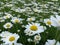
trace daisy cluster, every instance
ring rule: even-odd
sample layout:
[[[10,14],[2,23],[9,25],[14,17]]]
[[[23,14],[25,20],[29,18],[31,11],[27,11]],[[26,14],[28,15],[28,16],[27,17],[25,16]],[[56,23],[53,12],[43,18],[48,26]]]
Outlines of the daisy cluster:
[[[0,3],[0,45],[60,45],[60,7],[59,4],[60,6],[59,0],[48,0],[50,1],[46,0],[48,1],[40,0],[1,0]]]

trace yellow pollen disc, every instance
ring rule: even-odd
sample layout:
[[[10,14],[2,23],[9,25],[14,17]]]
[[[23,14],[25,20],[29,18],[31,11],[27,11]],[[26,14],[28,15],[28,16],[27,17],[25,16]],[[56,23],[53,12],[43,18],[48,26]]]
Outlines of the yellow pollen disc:
[[[14,21],[17,23],[20,21],[17,19]]]
[[[37,26],[33,25],[29,28],[33,31],[36,31],[38,29]]]
[[[16,37],[12,36],[9,38],[9,42],[10,40],[11,42],[15,40],[15,38]]]
[[[5,17],[8,18],[8,16]]]
[[[47,24],[50,25],[51,25],[51,21],[47,21]]]
[[[39,36],[36,36],[36,39],[39,39]]]
[[[32,18],[30,18],[30,21],[32,21]]]
[[[7,24],[6,27],[10,27],[10,24]]]

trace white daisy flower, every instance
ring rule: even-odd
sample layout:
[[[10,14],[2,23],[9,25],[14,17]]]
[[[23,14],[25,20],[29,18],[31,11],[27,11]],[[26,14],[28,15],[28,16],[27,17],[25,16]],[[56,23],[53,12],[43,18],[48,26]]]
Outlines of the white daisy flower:
[[[26,7],[25,10],[26,11],[31,11],[31,8],[30,7]]]
[[[12,45],[14,43],[15,44],[19,44],[21,43],[16,43],[19,37],[19,35],[15,33],[16,34],[11,33],[7,31],[5,31],[0,34],[0,36],[2,37],[1,40],[6,43],[2,43],[8,45]],[[2,45],[2,44],[1,43],[1,45]]]
[[[39,43],[40,39],[41,41],[41,38],[40,34],[34,36],[34,41],[36,44]]]
[[[40,26],[40,24],[39,23],[32,23],[32,24],[29,24],[25,27],[26,28],[24,32],[28,35],[32,36],[32,35],[39,34],[39,33],[44,32],[44,29],[43,26]],[[30,34],[31,34],[31,35]]]
[[[55,39],[52,40],[46,40],[48,41],[44,44],[47,45],[60,45],[60,43],[58,41],[57,43]]]
[[[19,37],[19,35],[17,34],[12,34],[8,36],[5,37],[7,38],[2,38],[2,41],[6,43],[4,44],[11,44],[16,43]]]
[[[33,40],[30,38],[27,39],[28,42],[32,42]]]
[[[58,26],[60,26],[60,16],[56,15],[56,19],[57,19]]]
[[[44,19],[44,23],[50,27],[51,27],[52,23],[53,22],[49,19]]]
[[[14,25],[13,24],[9,22],[7,23],[2,26],[6,29],[10,28]]]
[[[46,23],[46,25],[50,26],[48,27],[54,26],[55,27],[59,27],[60,25],[60,16],[56,15],[56,17],[52,16],[51,15],[50,19],[44,19],[44,23]]]
[[[33,8],[33,11],[39,13],[42,11],[37,8]]]
[[[7,31],[5,31],[0,34],[1,40],[6,39],[7,35],[8,36],[13,34]],[[2,44],[1,43],[1,45],[2,45]]]
[[[11,21],[14,23],[21,23],[21,21],[22,19],[15,17],[13,17]]]
[[[52,26],[59,27],[60,25],[60,16],[56,15],[56,17],[51,16],[50,18],[52,21]]]
[[[17,30],[17,32],[20,32],[20,30]]]
[[[8,4],[8,3],[5,5],[4,6],[8,7],[12,7],[14,5],[12,4]]]
[[[41,38],[40,34],[36,35],[34,37],[35,42],[36,41],[40,41],[41,39]]]
[[[27,10],[24,9],[20,9],[20,13],[23,13]]]
[[[6,14],[3,18],[6,19],[8,19],[12,17],[12,15],[7,13]]]
[[[35,21],[35,17],[30,17],[32,18],[27,18],[27,21]]]

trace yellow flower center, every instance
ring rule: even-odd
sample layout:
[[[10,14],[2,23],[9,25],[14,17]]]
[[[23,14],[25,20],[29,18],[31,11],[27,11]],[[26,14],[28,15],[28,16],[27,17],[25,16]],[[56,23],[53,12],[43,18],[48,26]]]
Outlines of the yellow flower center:
[[[37,36],[36,35],[36,39],[39,39],[41,37]]]
[[[29,28],[33,31],[36,31],[38,29],[37,26],[33,25]]]
[[[15,19],[15,22],[18,23],[20,21],[17,19]]]
[[[9,38],[9,42],[10,40],[11,42],[15,40],[15,38],[16,37],[12,36]]]
[[[47,24],[50,25],[51,25],[51,21],[47,21]]]
[[[32,18],[30,18],[30,21],[32,21]]]
[[[10,24],[7,24],[6,27],[10,27]]]
[[[5,17],[8,18],[8,16]]]

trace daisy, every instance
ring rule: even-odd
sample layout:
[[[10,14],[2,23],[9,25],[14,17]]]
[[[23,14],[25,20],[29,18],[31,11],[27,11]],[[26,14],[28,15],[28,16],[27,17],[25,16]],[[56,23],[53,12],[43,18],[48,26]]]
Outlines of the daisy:
[[[56,15],[56,19],[58,20],[56,20],[58,24],[59,27],[60,25],[60,16]]]
[[[31,36],[35,34],[40,34],[38,33],[44,32],[44,29],[42,25],[41,27],[39,23],[34,23],[30,24],[30,23],[27,25],[26,25],[25,29],[26,28],[24,32],[28,35],[30,36]],[[32,35],[30,35],[30,34],[31,34]]]
[[[60,25],[60,16],[56,15],[56,17],[52,16],[50,18],[52,22],[52,26],[57,27],[59,27]]]
[[[40,33],[39,35],[35,35],[34,38],[35,41],[40,41],[41,39]]]
[[[55,39],[52,40],[46,40],[48,41],[44,44],[47,45],[60,45],[60,43],[58,41],[57,43]]]
[[[3,18],[6,19],[8,19],[12,17],[12,15],[7,13],[6,14]]]
[[[9,22],[7,23],[2,26],[6,29],[10,28],[14,25],[13,24]]]
[[[30,17],[32,18],[27,18],[27,21],[35,21],[35,17]]]
[[[41,38],[40,34],[34,36],[34,42],[36,43],[40,43],[38,42],[42,39]]]
[[[16,34],[12,34],[8,36],[5,37],[7,38],[5,38],[0,39],[4,42],[6,43],[4,44],[12,44],[16,43],[19,38],[19,35],[15,33]]]
[[[33,40],[30,38],[27,39],[28,42],[32,42]]]
[[[44,19],[44,23],[50,27],[51,27],[52,21],[49,19]]]
[[[50,19],[44,19],[44,23],[50,27],[52,26],[57,27],[59,27],[60,25],[60,16],[56,15],[54,16],[56,17],[52,16],[51,15]]]
[[[14,23],[21,23],[21,21],[22,19],[15,17],[13,17],[11,21]]]
[[[16,43],[19,38],[19,35],[15,33],[14,34],[7,31],[5,31],[0,34],[1,39],[4,43],[5,44],[12,44],[10,45],[14,44],[18,44],[20,43]]]
[[[42,11],[37,8],[33,8],[33,11],[39,13]]]

